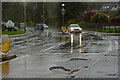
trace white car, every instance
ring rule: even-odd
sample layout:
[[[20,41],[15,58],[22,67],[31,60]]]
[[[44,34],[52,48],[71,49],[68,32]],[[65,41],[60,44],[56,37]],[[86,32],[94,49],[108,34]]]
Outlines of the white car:
[[[70,27],[68,29],[69,32],[74,33],[72,32],[79,33],[82,31],[82,27],[81,29],[80,26],[77,24],[70,24]]]
[[[48,29],[48,26],[45,24],[43,24],[43,27]]]

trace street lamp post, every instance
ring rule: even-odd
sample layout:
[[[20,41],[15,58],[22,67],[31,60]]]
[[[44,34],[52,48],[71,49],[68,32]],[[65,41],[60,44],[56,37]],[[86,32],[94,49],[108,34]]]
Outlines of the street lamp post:
[[[63,16],[63,18],[62,23],[63,21],[62,26],[64,26],[64,21],[65,9],[64,8],[65,4],[62,4],[62,8],[63,7],[61,11],[61,12]]]

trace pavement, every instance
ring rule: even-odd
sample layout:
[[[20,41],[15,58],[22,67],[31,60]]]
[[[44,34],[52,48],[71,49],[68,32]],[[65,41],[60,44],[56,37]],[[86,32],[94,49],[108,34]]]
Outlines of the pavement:
[[[79,34],[71,34],[63,35],[60,30],[56,29],[49,29],[42,32],[38,30],[39,31],[35,31],[31,28],[28,28],[26,33],[21,35],[18,35],[10,36],[10,49],[9,54],[16,54],[18,57],[14,59],[5,62],[1,62],[0,65],[2,68],[1,72],[2,72],[1,76],[4,78],[118,78],[118,60],[119,42],[118,44],[119,37],[115,35],[109,35],[98,33],[100,32],[84,31]]]

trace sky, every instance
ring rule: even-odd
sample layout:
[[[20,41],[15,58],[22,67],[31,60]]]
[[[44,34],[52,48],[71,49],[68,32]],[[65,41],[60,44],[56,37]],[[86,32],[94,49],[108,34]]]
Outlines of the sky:
[[[0,0],[2,2],[119,2],[120,0]]]

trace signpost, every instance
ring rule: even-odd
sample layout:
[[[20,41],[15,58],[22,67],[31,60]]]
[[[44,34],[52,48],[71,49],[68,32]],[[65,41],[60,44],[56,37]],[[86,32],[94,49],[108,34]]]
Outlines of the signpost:
[[[62,26],[64,26],[64,21],[65,9],[64,10],[65,5],[66,4],[62,3],[62,7],[63,7],[61,11],[61,12],[63,16],[63,18],[62,23],[63,21]],[[67,27],[62,27],[62,33],[65,34],[66,28]]]

